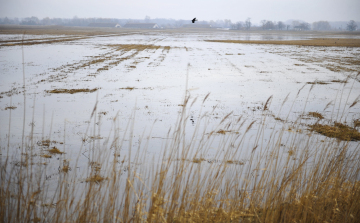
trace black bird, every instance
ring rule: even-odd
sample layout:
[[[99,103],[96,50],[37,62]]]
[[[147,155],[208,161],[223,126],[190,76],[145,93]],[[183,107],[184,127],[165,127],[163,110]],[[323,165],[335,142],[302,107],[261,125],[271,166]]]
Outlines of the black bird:
[[[194,22],[199,20],[196,19],[196,16],[192,21],[192,23],[196,23]]]

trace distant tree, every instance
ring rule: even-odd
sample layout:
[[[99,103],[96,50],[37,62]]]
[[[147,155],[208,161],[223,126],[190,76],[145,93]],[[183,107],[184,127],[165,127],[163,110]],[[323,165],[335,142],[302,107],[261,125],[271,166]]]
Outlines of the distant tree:
[[[151,16],[146,15],[144,21],[145,19],[145,22],[149,23],[151,18],[149,17]]]
[[[330,30],[331,28],[331,27],[328,21],[317,21],[319,22],[314,22],[312,25],[313,30]]]
[[[20,24],[25,25],[38,25],[39,23],[39,19],[36,17],[32,16],[31,18],[28,17],[24,18]]]
[[[51,23],[58,25],[63,25],[64,23],[62,18],[53,18],[52,20],[51,18]]]
[[[242,29],[243,25],[243,23],[239,21],[239,23],[238,21],[235,25],[237,30],[238,30]]]
[[[237,23],[232,23],[231,25],[231,29],[235,30],[239,30],[242,29],[242,23],[240,22],[235,22]]]
[[[355,31],[358,26],[354,20],[350,20],[348,24],[347,22],[347,30],[350,31]]]
[[[11,22],[9,18],[7,17],[5,17],[3,21],[4,24],[10,24]]]
[[[248,30],[250,30],[251,26],[251,18],[247,18],[247,20],[245,22],[245,28]]]
[[[300,25],[300,21],[294,20],[293,22],[292,20],[292,25],[295,30],[296,28],[294,27],[298,27]]]
[[[182,27],[184,23],[184,21],[182,20],[178,20],[176,21],[175,22],[175,27]]]
[[[50,25],[51,23],[51,21],[49,17],[46,17],[42,19],[41,22],[43,25]]]
[[[262,28],[263,29],[265,29],[265,25],[267,21],[268,20],[261,20]]]
[[[300,31],[301,30],[309,30],[310,28],[310,24],[305,22],[303,22],[299,24]]]
[[[271,30],[275,29],[275,23],[271,21],[263,20],[261,21],[262,25],[262,29],[267,30]]]
[[[220,27],[223,27],[224,25],[224,21],[222,20],[216,20],[216,25]]]
[[[265,29],[267,30],[271,30],[275,29],[275,26],[273,22],[271,21],[266,21],[265,25]]]
[[[224,27],[229,28],[231,27],[231,23],[232,24],[230,19],[225,19],[224,22]]]
[[[285,24],[281,21],[277,22],[277,27],[280,31],[281,30],[285,28]]]

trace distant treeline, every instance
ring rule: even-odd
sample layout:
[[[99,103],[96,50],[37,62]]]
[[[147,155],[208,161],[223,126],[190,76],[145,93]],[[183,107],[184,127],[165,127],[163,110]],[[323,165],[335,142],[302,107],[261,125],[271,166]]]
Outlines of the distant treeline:
[[[327,30],[346,30],[353,31],[358,29],[358,23],[353,20],[349,21],[332,22],[324,21],[318,21],[311,24],[303,21],[295,20],[279,21],[263,20],[258,24],[253,24],[250,17],[244,21],[233,22],[229,19],[204,21],[199,20],[196,24],[203,25],[207,25],[213,28],[221,28],[241,30],[251,29],[274,30]],[[152,19],[148,16],[143,19],[127,19],[105,18],[79,18],[76,16],[70,19],[66,18],[52,18],[46,17],[42,19],[32,16],[33,17],[19,18],[7,18],[9,17],[0,18],[0,24],[36,25],[51,25],[74,26],[88,26],[92,23],[116,23],[122,26],[128,23],[156,23],[162,28],[178,28],[191,23],[191,20],[181,20],[157,18]]]

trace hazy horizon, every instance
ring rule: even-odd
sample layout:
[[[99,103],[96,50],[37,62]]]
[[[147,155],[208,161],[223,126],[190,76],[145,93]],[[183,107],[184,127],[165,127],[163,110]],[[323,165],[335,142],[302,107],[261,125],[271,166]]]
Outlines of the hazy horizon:
[[[0,0],[0,17],[17,17],[22,18],[35,16],[41,19],[45,17],[56,18],[72,18],[76,16],[80,18],[89,18],[94,17],[98,18],[139,19],[143,19],[148,15],[151,19],[158,18],[173,19],[177,20],[182,19],[186,20],[196,17],[200,20],[204,20],[208,21],[213,20],[230,19],[232,22],[243,21],[250,17],[253,23],[258,23],[262,20],[280,21],[295,20],[302,20],[308,22],[313,22],[322,20],[333,21],[347,21],[351,20],[360,21],[360,1],[354,0],[332,0],[328,1],[322,0],[295,0],[291,1],[285,0],[278,0],[268,1],[264,0],[244,1],[227,0],[221,1],[210,0],[206,1],[202,0],[194,1],[185,0],[181,1],[169,1],[159,0],[151,1],[134,0],[130,2],[124,2],[112,0],[97,1],[93,0],[72,0],[56,1],[34,0],[30,1],[22,0]]]

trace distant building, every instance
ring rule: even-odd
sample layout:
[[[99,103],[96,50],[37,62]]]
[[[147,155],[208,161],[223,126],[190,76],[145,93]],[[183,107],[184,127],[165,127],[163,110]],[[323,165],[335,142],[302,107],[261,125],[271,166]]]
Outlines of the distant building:
[[[155,23],[128,23],[124,25],[124,28],[128,28],[141,29],[156,29],[160,27]]]
[[[89,26],[92,27],[102,27],[117,28],[121,28],[121,25],[117,23],[90,23]]]
[[[213,28],[211,25],[207,24],[198,24],[194,23],[196,24],[186,24],[181,27],[185,28]]]

